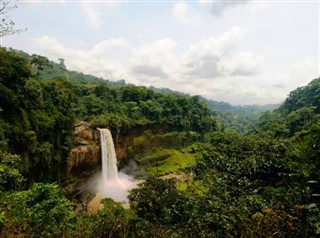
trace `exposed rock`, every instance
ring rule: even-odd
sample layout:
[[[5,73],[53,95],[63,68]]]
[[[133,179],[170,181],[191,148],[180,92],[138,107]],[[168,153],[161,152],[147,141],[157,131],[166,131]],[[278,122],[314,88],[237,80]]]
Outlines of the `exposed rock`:
[[[92,128],[90,124],[86,122],[81,122],[75,126],[74,131],[74,146],[69,153],[67,160],[67,178],[87,178],[100,168],[101,164],[100,139],[100,133],[98,129]],[[131,144],[134,138],[135,137],[141,135],[146,130],[150,130],[156,133],[162,133],[170,130],[169,126],[158,124],[152,125],[138,126],[126,130],[118,131],[112,131],[118,163],[118,168],[121,169],[127,164],[128,160],[128,148]]]
[[[76,125],[74,130],[75,142],[75,143],[79,142],[76,140],[84,141],[82,140],[89,141],[98,141],[99,139],[99,132],[96,128],[96,130],[93,129],[89,123],[85,122],[80,122],[80,123]]]
[[[67,160],[67,177],[76,177],[80,178],[87,177],[93,174],[94,171],[98,168],[101,163],[101,156],[99,142],[99,130],[91,128],[90,124],[85,122],[81,122],[75,126],[74,135],[74,146],[69,153]]]
[[[88,205],[92,199],[97,195],[87,189],[87,184],[88,180],[86,179],[82,179],[74,183],[68,185],[63,188],[63,193],[71,200],[76,204],[76,211],[81,213],[82,212],[87,212],[88,206]]]
[[[190,180],[191,176],[190,174],[184,173],[179,173],[173,172],[175,173],[171,173],[160,177],[162,179],[166,180],[173,179],[178,182],[184,182],[188,180]]]
[[[87,208],[87,212],[90,214],[95,214],[104,207],[102,203],[101,202],[102,198],[100,194],[98,194],[88,203]]]
[[[63,188],[63,192],[67,197],[71,198],[79,193],[84,190],[85,186],[87,182],[87,179],[81,179],[76,182],[69,184]]]

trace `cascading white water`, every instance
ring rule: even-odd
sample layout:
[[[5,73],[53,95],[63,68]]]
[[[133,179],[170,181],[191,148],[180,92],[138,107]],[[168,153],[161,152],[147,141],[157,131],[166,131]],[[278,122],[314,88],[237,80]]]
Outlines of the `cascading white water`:
[[[111,133],[109,129],[99,129],[100,131],[101,154],[102,160],[102,176],[104,181],[110,180],[113,179],[118,179],[118,172],[116,155],[113,141]]]
[[[109,129],[99,129],[100,131],[101,156],[102,162],[102,172],[99,181],[97,182],[96,193],[102,198],[108,197],[113,199],[116,201],[126,203],[127,199],[128,191],[134,188],[137,184],[134,179],[127,175],[118,171],[117,165],[117,161],[114,144],[113,142],[112,135]]]

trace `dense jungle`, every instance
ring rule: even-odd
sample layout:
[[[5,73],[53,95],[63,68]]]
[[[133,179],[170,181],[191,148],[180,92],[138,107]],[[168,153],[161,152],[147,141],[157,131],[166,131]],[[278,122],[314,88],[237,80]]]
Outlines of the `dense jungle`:
[[[32,55],[12,49],[0,48],[0,237],[217,237],[317,237],[320,233],[320,215],[319,211],[320,193],[320,78],[311,79],[309,84],[288,92],[288,96],[282,104],[262,106],[233,106],[227,103],[208,100],[201,96],[192,96],[167,89],[150,88],[128,84],[123,79],[116,82],[68,70],[60,58],[59,64],[39,55]],[[102,208],[92,213],[81,204],[89,202],[79,197],[77,188],[101,168],[99,138],[95,135],[97,128],[109,128],[112,133],[117,155],[119,169],[131,168],[127,172],[140,181],[137,187],[129,191],[129,208],[110,198],[101,199]],[[85,129],[79,133],[80,127]]]

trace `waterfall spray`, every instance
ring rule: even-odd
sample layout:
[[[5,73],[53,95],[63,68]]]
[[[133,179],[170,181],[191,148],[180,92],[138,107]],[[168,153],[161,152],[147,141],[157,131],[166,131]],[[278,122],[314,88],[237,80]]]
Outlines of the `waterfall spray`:
[[[97,184],[97,193],[103,198],[108,197],[113,199],[119,202],[127,202],[128,191],[136,187],[136,183],[129,175],[119,172],[117,166],[117,161],[112,135],[109,129],[99,129],[100,133],[101,152],[102,168],[101,175],[99,180]]]

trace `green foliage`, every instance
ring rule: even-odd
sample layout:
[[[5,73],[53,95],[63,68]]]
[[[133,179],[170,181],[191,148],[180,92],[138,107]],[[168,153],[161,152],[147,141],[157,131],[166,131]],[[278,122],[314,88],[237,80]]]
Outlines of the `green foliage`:
[[[145,167],[147,167],[148,174],[157,175],[162,175],[167,174],[171,172],[176,172],[182,169],[189,167],[195,163],[195,159],[193,155],[186,153],[182,153],[176,150],[170,149],[160,149],[155,151],[151,154],[151,155],[143,157],[138,160],[140,166]]]
[[[160,134],[153,134],[151,130],[146,130],[142,135],[134,138],[132,144],[129,148],[129,155],[131,158],[138,159],[144,156],[150,155],[156,147],[156,149],[162,148],[167,149],[175,149],[180,150],[192,144],[196,141],[200,140],[202,138],[195,132],[172,132]]]
[[[284,104],[281,105],[279,109],[281,113],[285,115],[289,114],[289,113],[305,107],[310,107],[314,106],[315,108],[315,112],[320,114],[320,78],[317,78],[313,80],[306,86],[298,88],[290,92],[289,96],[284,103]]]
[[[140,217],[150,222],[153,222],[165,225],[173,225],[177,223],[185,223],[188,217],[186,214],[188,213],[187,206],[188,206],[187,201],[183,194],[177,190],[173,181],[174,180],[164,180],[154,177],[148,177],[144,183],[138,184],[139,188],[132,190],[129,196],[131,207],[137,214]]]
[[[193,131],[202,135],[208,131],[216,129],[217,121],[211,114],[204,101],[197,96],[189,97],[173,93],[163,94],[141,86],[126,85],[122,82],[113,83],[78,73],[68,71],[60,65],[52,62],[43,56],[22,54],[12,51],[8,51],[2,48],[0,54],[4,64],[1,70],[0,85],[1,99],[0,103],[1,135],[3,139],[8,141],[6,150],[23,156],[21,167],[24,175],[32,180],[41,181],[59,181],[64,171],[66,157],[71,144],[70,144],[74,122],[78,120],[88,121],[95,127],[109,127],[117,139],[131,129],[137,127],[151,128],[155,126],[162,127],[166,131]],[[158,138],[154,140],[164,141],[168,144],[178,144],[183,147],[183,139],[187,145],[197,137],[191,134],[179,135],[177,139],[172,135],[165,139]],[[31,168],[38,168],[42,173],[34,173]]]
[[[62,195],[59,186],[56,184],[34,184],[30,190],[12,193],[6,196],[4,201],[6,205],[2,207],[5,213],[4,232],[8,234],[13,234],[18,231],[19,231],[29,237],[59,237],[73,230],[76,220],[76,214],[73,209],[73,205]]]
[[[320,233],[318,199],[312,194],[320,194],[319,188],[313,185],[319,183],[320,125],[320,103],[319,78],[314,80],[308,85],[293,91],[279,109],[272,112],[264,112],[258,120],[258,114],[267,109],[253,106],[237,108],[222,104],[214,104],[212,113],[207,106],[207,101],[198,96],[191,97],[164,89],[160,90],[138,86],[126,85],[124,81],[113,82],[66,70],[62,59],[58,65],[41,56],[23,54],[1,48],[0,55],[0,222],[1,235],[14,237],[216,237],[314,237]],[[72,205],[61,193],[58,184],[34,184],[29,190],[17,191],[37,181],[48,182],[64,179],[66,160],[71,144],[74,121],[87,120],[94,127],[109,127],[117,140],[121,142],[122,135],[133,135],[133,140],[128,150],[128,158],[133,159],[150,174],[162,175],[183,169],[185,180],[177,182],[149,177],[130,193],[131,210],[126,210],[110,199],[103,200],[104,208],[96,214],[76,214]],[[217,117],[221,120],[220,131],[216,131],[218,127]]]
[[[20,163],[21,160],[19,156],[10,154],[0,151],[0,192],[3,191],[7,191],[20,188],[21,187],[23,182],[24,182],[24,178],[23,177],[17,168],[17,164]]]
[[[34,72],[38,79],[39,77],[40,79],[41,73],[45,68],[50,66],[50,62],[49,61],[46,57],[38,55],[33,54],[31,57],[30,63]]]
[[[224,214],[225,218],[218,218],[226,223],[218,225],[217,232],[221,229],[223,236],[237,236],[241,234],[247,236],[261,236],[263,232],[277,233],[280,237],[305,235],[315,232],[305,220],[310,215],[305,208],[296,209],[299,204],[308,204],[311,200],[307,180],[312,178],[311,173],[303,173],[305,160],[297,154],[297,144],[286,140],[275,140],[267,137],[253,136],[242,137],[233,135],[214,133],[211,140],[212,145],[206,145],[201,159],[197,160],[194,171],[197,176],[206,186],[208,190],[203,195],[207,201],[212,201],[216,208],[221,207],[217,213]],[[241,233],[232,233],[237,230]],[[314,164],[309,161],[309,165]],[[208,209],[204,206],[203,210]],[[248,219],[252,217],[253,221]]]
[[[80,228],[79,235],[81,237],[135,237],[135,223],[138,221],[133,211],[124,209],[120,203],[114,202],[111,198],[106,198],[101,201],[103,205],[103,209],[99,210],[97,214],[88,216],[84,222],[86,223],[84,227]]]
[[[305,169],[303,173],[307,177],[311,180],[318,180],[320,175],[319,170],[320,172],[320,164],[318,159],[320,154],[320,125],[314,123],[309,130],[305,130],[297,133],[293,140],[296,146],[296,150],[292,152],[292,157],[298,158],[302,165],[306,165],[307,166],[301,166],[299,170]]]
[[[138,162],[140,171],[146,170],[148,175],[163,175],[171,172],[175,172],[188,167],[195,163],[195,157],[187,147],[189,146],[200,138],[199,134],[192,132],[173,132],[161,134],[155,134],[148,130],[142,135],[134,138],[132,143],[128,150],[128,157],[134,159]]]
[[[273,136],[278,137],[293,137],[296,133],[301,131],[306,130],[312,126],[310,125],[316,124],[320,122],[320,77],[310,82],[307,86],[298,88],[290,93],[289,97],[285,101],[278,109],[272,112],[268,112],[262,115],[257,124],[257,130],[262,131],[268,133]]]
[[[18,54],[16,52],[8,51],[3,48],[0,48],[0,63],[1,61],[0,70],[0,83],[4,86],[12,90],[20,90],[20,87],[24,85],[26,81],[31,75],[31,71],[26,59],[22,57]]]
[[[64,165],[64,161],[69,149],[75,116],[73,111],[74,103],[74,95],[70,83],[59,81],[40,81],[32,78],[31,69],[28,59],[19,55],[18,53],[0,48],[1,67],[0,80],[0,110],[1,139],[7,141],[5,150],[17,154],[21,155],[22,159],[19,168],[22,169],[23,174],[31,180],[42,180],[50,181],[59,179],[59,172]],[[42,70],[44,66],[49,64],[49,60],[41,56],[33,56],[31,62]],[[42,175],[38,173],[34,174],[31,167],[40,169]],[[48,172],[54,169],[52,173]]]
[[[272,209],[268,208],[262,212],[258,212],[253,215],[251,219],[252,223],[252,227],[251,234],[256,237],[272,237],[270,236],[283,237],[291,236],[306,235],[302,232],[298,230],[304,228],[297,226],[297,218],[291,214],[283,210],[279,209]]]
[[[259,105],[251,105],[237,106],[233,106],[228,103],[224,102],[219,102],[211,100],[207,100],[208,107],[212,112],[212,114],[216,116],[221,124],[220,126],[222,130],[230,132],[236,132],[240,134],[246,134],[250,133],[258,122],[259,117],[265,113],[267,114],[278,107],[278,105],[269,104],[261,106]]]

